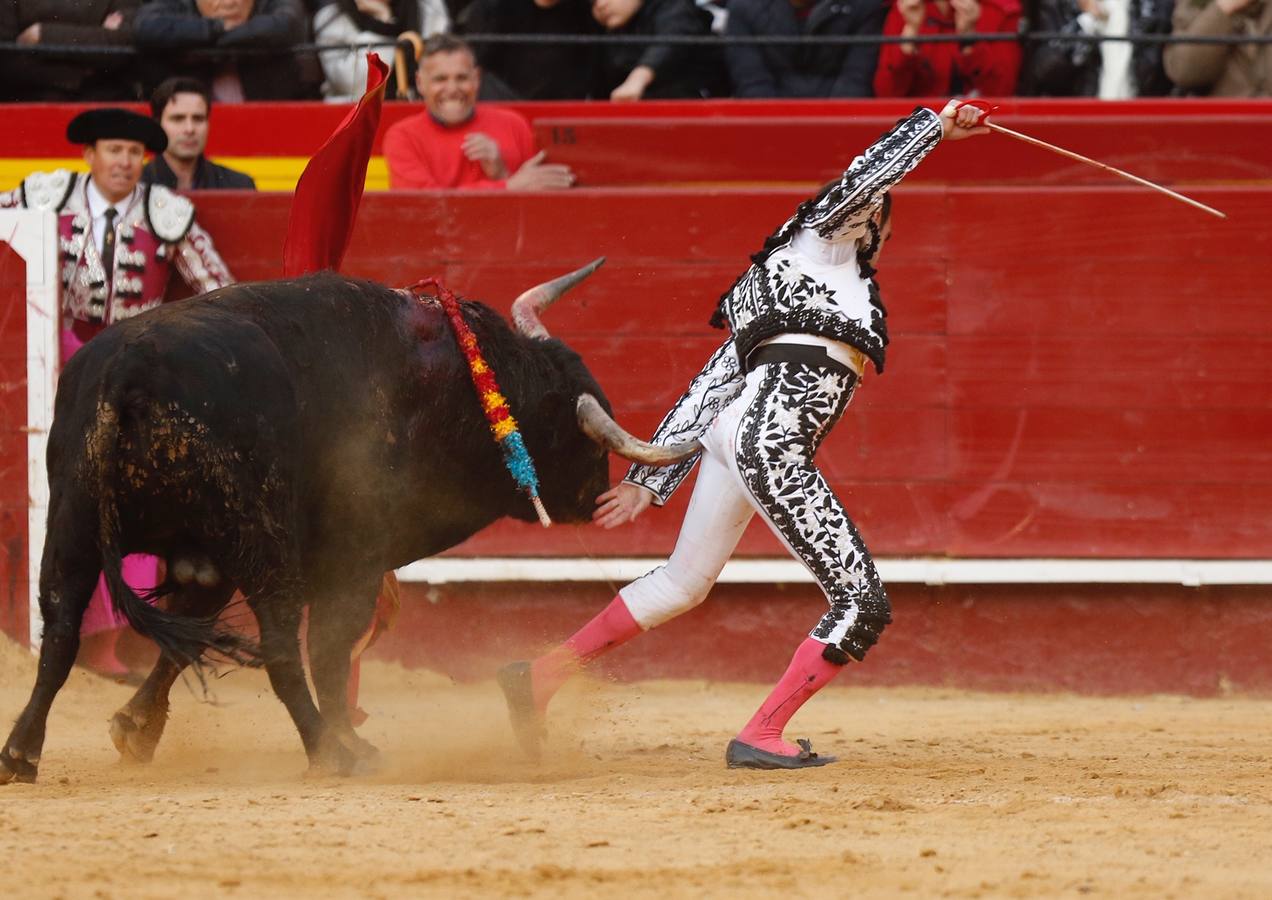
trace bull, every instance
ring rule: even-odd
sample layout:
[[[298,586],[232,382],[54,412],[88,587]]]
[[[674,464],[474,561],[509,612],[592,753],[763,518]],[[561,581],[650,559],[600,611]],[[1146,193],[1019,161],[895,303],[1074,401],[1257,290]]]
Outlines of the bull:
[[[234,285],[121,322],[99,335],[69,361],[59,381],[47,458],[51,506],[38,586],[44,629],[33,693],[0,752],[0,782],[36,780],[49,709],[76,658],[81,621],[100,571],[105,575],[116,608],[163,651],[150,677],[112,722],[112,735],[124,755],[148,761],[164,729],[170,688],[182,670],[209,649],[242,662],[259,661],[297,728],[312,770],[347,773],[373,762],[377,753],[350,724],[346,692],[351,648],[370,623],[382,573],[452,547],[503,516],[534,522],[536,513],[507,471],[470,382],[467,365],[440,305],[430,298],[339,275],[324,272],[298,279]],[[659,448],[636,440],[615,424],[607,398],[577,353],[548,334],[538,315],[603,261],[599,261],[526,292],[512,305],[515,328],[482,303],[463,302],[461,310],[498,377],[538,469],[541,501],[556,522],[585,523],[608,482],[607,452],[662,466],[686,458],[696,447]],[[153,554],[167,561],[165,581],[143,600],[121,579],[121,559],[128,553]],[[260,642],[250,641],[216,621],[237,589],[257,620]],[[298,636],[303,607],[309,608],[309,653],[317,704],[306,683]],[[146,602],[166,595],[166,609]]]

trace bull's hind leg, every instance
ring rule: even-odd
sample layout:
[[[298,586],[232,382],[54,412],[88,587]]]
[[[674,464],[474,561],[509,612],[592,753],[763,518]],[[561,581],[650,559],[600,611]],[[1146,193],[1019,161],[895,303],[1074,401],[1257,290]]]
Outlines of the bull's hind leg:
[[[53,700],[65,682],[78,652],[80,624],[99,575],[99,566],[94,553],[72,554],[66,552],[67,541],[53,530],[58,520],[50,516],[50,536],[47,542],[41,568],[39,603],[44,625],[36,679],[31,697],[16,722],[0,754],[0,785],[13,780],[30,783],[36,780],[44,740],[47,719]]]
[[[309,761],[310,772],[316,774],[347,774],[352,771],[355,760],[352,754],[328,733],[323,719],[314,703],[305,676],[299,642],[300,606],[288,598],[276,595],[248,599],[258,619],[261,637],[261,653],[273,689],[290,714],[298,730]]]
[[[354,774],[366,774],[378,768],[379,754],[374,746],[357,735],[352,726],[348,701],[348,685],[352,649],[370,625],[382,576],[378,574],[346,591],[324,595],[311,603],[308,643],[311,672],[321,712],[331,736],[355,757]]]
[[[186,666],[161,655],[146,680],[136,693],[113,717],[110,723],[110,737],[124,762],[150,763],[167,722],[170,689]],[[210,618],[225,608],[234,592],[234,585],[227,583],[207,587],[191,581],[172,595],[168,603],[169,612],[200,618]]]

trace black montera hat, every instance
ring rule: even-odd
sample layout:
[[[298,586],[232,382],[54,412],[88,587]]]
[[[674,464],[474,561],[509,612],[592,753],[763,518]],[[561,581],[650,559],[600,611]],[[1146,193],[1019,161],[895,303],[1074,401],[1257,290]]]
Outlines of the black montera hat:
[[[124,109],[111,107],[88,110],[74,117],[68,124],[66,135],[70,142],[78,144],[91,144],[98,140],[120,139],[138,141],[152,152],[161,153],[167,148],[168,139],[161,126],[153,119]]]

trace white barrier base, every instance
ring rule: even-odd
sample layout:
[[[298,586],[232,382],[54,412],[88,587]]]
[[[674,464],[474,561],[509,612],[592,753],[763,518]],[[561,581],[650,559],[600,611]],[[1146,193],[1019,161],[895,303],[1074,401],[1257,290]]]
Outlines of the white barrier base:
[[[994,559],[888,558],[875,560],[883,582],[936,585],[951,584],[1166,584],[1198,587],[1205,585],[1272,585],[1272,560]],[[396,571],[401,581],[436,584],[460,582],[604,582],[627,583],[665,562],[664,558],[448,558],[421,560]],[[719,581],[723,583],[810,583],[814,580],[802,565],[787,558],[736,559],[727,563]]]

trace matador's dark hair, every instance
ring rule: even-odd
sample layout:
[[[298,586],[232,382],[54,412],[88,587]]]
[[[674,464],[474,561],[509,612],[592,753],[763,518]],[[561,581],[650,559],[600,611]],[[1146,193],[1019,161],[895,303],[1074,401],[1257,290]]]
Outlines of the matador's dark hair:
[[[829,192],[840,184],[840,179],[836,179],[824,185],[816,195],[800,204],[795,213],[784,226],[767,238],[761,249],[751,256],[751,263],[756,266],[765,263],[771,254],[789,241],[797,225]],[[858,246],[857,257],[858,268],[863,278],[871,281],[877,272],[869,261],[875,254],[879,246],[881,226],[890,219],[892,203],[891,193],[886,191],[883,195],[879,224],[877,226],[873,217],[867,220],[869,240],[866,244]],[[720,296],[717,306],[708,323],[714,328],[723,329],[727,324],[724,309],[727,298],[748,274],[749,269],[740,275],[729,289]]]

